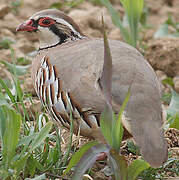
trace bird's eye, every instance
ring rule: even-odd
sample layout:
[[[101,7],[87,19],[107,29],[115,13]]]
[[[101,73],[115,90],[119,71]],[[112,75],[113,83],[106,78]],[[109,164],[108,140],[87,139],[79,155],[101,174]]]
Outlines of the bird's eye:
[[[47,27],[53,24],[54,24],[54,20],[50,18],[44,17],[46,18],[42,18],[38,20],[40,21],[37,23],[41,26]]]

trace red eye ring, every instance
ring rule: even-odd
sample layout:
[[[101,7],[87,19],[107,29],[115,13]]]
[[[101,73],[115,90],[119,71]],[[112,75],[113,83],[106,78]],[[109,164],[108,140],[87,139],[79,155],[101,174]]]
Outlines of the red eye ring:
[[[48,27],[55,23],[56,22],[52,19],[48,17],[44,17],[44,18],[39,19],[38,23],[39,25],[44,27]]]

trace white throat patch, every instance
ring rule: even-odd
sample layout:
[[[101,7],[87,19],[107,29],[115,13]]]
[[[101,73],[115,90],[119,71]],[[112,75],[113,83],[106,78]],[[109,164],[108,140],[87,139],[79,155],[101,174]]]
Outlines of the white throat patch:
[[[47,48],[53,46],[54,46],[59,43],[60,39],[59,37],[49,30],[49,28],[39,27],[41,26],[39,26],[38,30],[39,29],[38,33],[40,38],[39,37],[40,49]]]

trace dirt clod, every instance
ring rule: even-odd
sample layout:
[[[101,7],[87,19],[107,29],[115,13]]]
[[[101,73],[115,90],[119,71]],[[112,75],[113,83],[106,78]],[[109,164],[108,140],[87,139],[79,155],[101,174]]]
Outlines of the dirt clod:
[[[10,7],[8,5],[4,4],[2,5],[0,5],[0,18],[2,18],[10,11]]]
[[[150,43],[149,41],[148,49],[145,56],[146,58],[154,68],[155,70],[159,70],[164,71],[167,75],[171,77],[176,77],[174,76],[179,75],[179,50],[178,52],[179,46],[179,38],[164,38],[160,39],[153,39]]]

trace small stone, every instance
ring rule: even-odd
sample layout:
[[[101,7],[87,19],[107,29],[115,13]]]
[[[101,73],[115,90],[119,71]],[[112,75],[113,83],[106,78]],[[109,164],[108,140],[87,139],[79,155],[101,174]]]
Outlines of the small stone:
[[[2,4],[4,5],[0,5],[0,18],[3,18],[7,13],[8,15],[9,10],[10,12],[10,7],[8,5]]]

